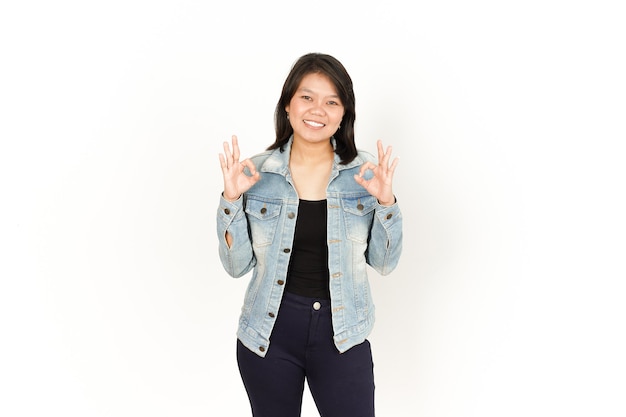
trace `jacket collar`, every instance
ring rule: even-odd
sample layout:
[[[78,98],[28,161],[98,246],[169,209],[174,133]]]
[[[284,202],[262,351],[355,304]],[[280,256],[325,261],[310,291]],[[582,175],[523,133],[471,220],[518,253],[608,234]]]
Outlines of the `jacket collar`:
[[[289,160],[293,138],[293,134],[285,145],[284,145],[282,149],[274,149],[266,160],[262,164],[260,168],[260,172],[270,172],[279,174],[286,176],[288,172]],[[341,171],[341,170],[353,168],[353,167],[362,165],[365,161],[359,153],[349,164],[342,164],[339,157],[335,152],[334,157],[333,170]],[[336,141],[334,137],[331,137],[331,142],[335,150],[336,148]]]

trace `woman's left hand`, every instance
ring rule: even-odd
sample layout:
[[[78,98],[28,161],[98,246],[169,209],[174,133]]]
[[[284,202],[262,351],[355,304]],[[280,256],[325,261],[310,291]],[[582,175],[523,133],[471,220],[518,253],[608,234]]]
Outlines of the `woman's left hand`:
[[[360,169],[359,174],[354,176],[356,182],[365,188],[372,196],[376,197],[381,205],[390,206],[395,203],[395,198],[392,189],[392,182],[395,169],[399,161],[397,157],[393,159],[391,166],[389,163],[391,156],[392,147],[388,146],[385,152],[383,149],[382,140],[377,140],[378,154],[378,166],[369,161],[363,164]],[[362,177],[369,168],[373,173],[373,177],[367,180]]]

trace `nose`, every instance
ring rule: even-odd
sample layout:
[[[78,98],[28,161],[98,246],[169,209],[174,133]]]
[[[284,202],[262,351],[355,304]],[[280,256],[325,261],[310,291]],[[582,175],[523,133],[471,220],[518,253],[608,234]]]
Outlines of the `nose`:
[[[311,110],[311,113],[315,115],[325,115],[325,111],[323,107],[323,103],[318,103],[316,102],[313,106]]]
[[[313,114],[317,116],[323,116],[326,114],[326,110],[324,110],[324,102],[322,101],[315,101],[314,103],[313,101],[313,105],[311,108],[311,114]]]

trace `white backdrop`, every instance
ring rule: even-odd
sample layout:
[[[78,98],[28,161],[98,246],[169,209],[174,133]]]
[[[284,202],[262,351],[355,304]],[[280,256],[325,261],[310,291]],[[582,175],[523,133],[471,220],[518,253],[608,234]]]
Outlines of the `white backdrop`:
[[[624,17],[614,1],[338,2],[239,1],[214,3],[188,0],[87,2],[62,0],[56,2],[26,1],[0,5],[0,135],[1,215],[0,224],[0,416],[247,416],[249,408],[234,357],[236,323],[247,279],[229,279],[218,261],[214,218],[222,181],[218,160],[222,142],[237,133],[245,156],[261,151],[273,141],[273,111],[285,76],[298,56],[311,51],[330,53],[342,61],[354,79],[357,101],[357,143],[373,153],[379,137],[401,157],[394,186],[405,218],[405,251],[397,271],[388,278],[370,274],[379,317],[371,339],[374,351],[378,415],[395,417],[538,416],[624,416],[626,386],[624,285],[625,230],[624,162],[626,74]],[[307,392],[303,417],[317,415]]]

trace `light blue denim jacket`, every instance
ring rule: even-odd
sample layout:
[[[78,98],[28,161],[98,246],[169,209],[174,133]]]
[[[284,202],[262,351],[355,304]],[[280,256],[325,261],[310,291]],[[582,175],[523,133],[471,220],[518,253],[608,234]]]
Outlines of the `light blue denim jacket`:
[[[217,216],[217,230],[220,258],[226,272],[237,279],[253,269],[252,277],[247,289],[239,321],[237,337],[248,348],[263,358],[270,347],[270,338],[284,291],[298,211],[299,200],[288,167],[291,139],[282,152],[278,150],[264,152],[251,158],[262,178],[237,201],[229,202],[221,197]],[[334,342],[340,353],[364,341],[371,331],[374,323],[374,307],[366,270],[367,263],[382,275],[388,274],[397,266],[402,248],[402,217],[398,204],[387,207],[383,206],[352,178],[367,159],[378,163],[372,154],[361,152],[350,164],[342,165],[336,153],[327,192],[327,230],[328,262]],[[233,239],[231,247],[227,245],[224,234],[228,231]]]

